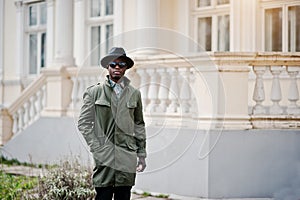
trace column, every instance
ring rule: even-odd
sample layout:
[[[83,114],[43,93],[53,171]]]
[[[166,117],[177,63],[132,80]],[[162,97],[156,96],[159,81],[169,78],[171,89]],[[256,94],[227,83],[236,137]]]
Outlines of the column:
[[[137,1],[137,26],[138,30],[137,39],[137,47],[140,50],[136,53],[145,54],[154,54],[158,44],[159,44],[157,34],[157,30],[152,28],[158,27],[159,18],[159,14],[160,0],[141,0]],[[147,39],[145,39],[145,35],[149,34],[150,32],[151,36],[152,37],[147,37]],[[153,29],[148,29],[151,28]]]
[[[4,51],[4,0],[0,0],[0,105],[4,104],[3,103],[4,98],[2,97],[4,96],[3,91],[3,87],[4,69],[4,56],[3,58]]]
[[[51,65],[53,61],[54,57],[54,0],[47,0],[47,47],[46,51],[47,51],[46,61],[46,65],[47,67]]]
[[[21,77],[23,73],[24,62],[23,59],[23,42],[24,26],[23,28],[24,20],[24,12],[22,0],[17,0],[16,2],[15,0],[16,12],[16,53],[16,75],[17,77]]]
[[[86,1],[80,0],[75,0],[74,9],[75,9],[74,18],[74,55],[76,63],[77,66],[81,66],[84,64],[85,54],[85,42],[84,44],[85,36],[85,12],[84,2]]]
[[[56,0],[55,3],[55,44],[54,61],[54,65],[57,66],[72,66],[75,64],[73,54],[73,16],[73,0]]]

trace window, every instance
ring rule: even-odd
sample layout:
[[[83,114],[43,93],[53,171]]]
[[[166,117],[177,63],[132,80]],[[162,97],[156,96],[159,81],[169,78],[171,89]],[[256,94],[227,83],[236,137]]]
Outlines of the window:
[[[45,1],[40,3],[28,4],[26,8],[26,23],[25,29],[26,45],[27,52],[25,60],[27,64],[28,74],[38,74],[41,68],[45,67],[46,53],[46,34],[47,12],[47,7]]]
[[[195,25],[196,29],[194,30],[195,38],[198,43],[200,48],[197,50],[212,51],[230,51],[230,17],[229,12],[230,14],[230,9],[229,5],[231,0],[197,0],[194,6],[193,14],[193,18],[195,21]]]
[[[109,38],[113,36],[113,0],[89,0],[88,26],[89,28],[88,34],[90,37],[89,47],[88,48],[90,52],[90,64],[94,66],[94,65],[98,65],[98,61],[100,57],[108,52],[112,45]]]
[[[298,6],[290,6],[288,9],[288,51],[293,52],[299,52],[300,50],[300,5]]]
[[[263,4],[264,24],[264,47],[265,51],[272,51],[295,52],[300,52],[300,2],[299,5],[291,4],[287,3],[277,5],[275,4],[269,5],[266,3]]]

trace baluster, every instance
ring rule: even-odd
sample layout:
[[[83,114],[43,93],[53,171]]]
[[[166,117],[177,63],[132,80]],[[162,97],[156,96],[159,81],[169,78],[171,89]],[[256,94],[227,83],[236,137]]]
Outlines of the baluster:
[[[24,126],[27,126],[29,123],[31,118],[30,115],[30,109],[31,107],[29,99],[28,101],[24,103]]]
[[[31,108],[31,118],[34,119],[37,115],[37,109],[36,104],[37,98],[37,94],[34,94],[30,99],[32,105]]]
[[[150,83],[148,91],[148,97],[150,101],[149,104],[146,109],[147,112],[156,112],[158,96],[158,79],[159,81],[158,72],[157,74],[156,69],[152,68],[153,69],[149,68],[151,69],[147,69],[147,71],[150,77]]]
[[[192,87],[190,87],[190,93],[191,95],[190,100],[191,98],[190,102],[191,104],[190,108],[190,112],[193,116],[197,116],[198,114],[198,104],[196,96],[194,92],[195,89],[194,84],[195,86],[195,82],[196,76],[194,75],[200,72],[196,72],[198,71],[193,67],[194,68],[190,68],[189,81],[191,86],[192,85]]]
[[[18,127],[18,131],[22,130],[24,126],[24,115],[25,111],[24,113],[24,107],[23,106],[17,111],[18,113],[18,120],[19,118],[18,123],[19,121]]]
[[[15,112],[13,115],[13,131],[12,129],[13,134],[17,134],[19,131],[19,119],[18,112]]]
[[[261,114],[265,114],[266,112],[265,108],[262,104],[262,103],[265,99],[264,85],[263,80],[263,74],[265,73],[266,69],[266,67],[259,67],[254,66],[253,69],[256,75],[256,79],[255,84],[253,95],[253,99],[256,103],[254,107],[253,108],[253,114],[257,115]]]
[[[78,84],[77,83],[78,89],[78,98],[79,102],[81,102],[83,93],[84,93],[85,89],[86,89],[84,85],[84,81],[82,80],[84,80],[82,76],[78,76],[77,80]]]
[[[299,115],[300,113],[300,109],[298,105],[297,106],[297,102],[299,99],[299,93],[297,83],[297,76],[299,72],[300,67],[289,67],[288,66],[287,71],[290,77],[290,84],[289,88],[288,99],[290,102],[287,109],[287,113],[291,115]]]
[[[45,106],[46,107],[47,94],[46,85],[43,85],[41,89],[42,89],[42,97],[41,95],[42,101],[42,109],[41,112]]]
[[[91,85],[92,85],[96,84],[94,83],[91,84],[89,78],[88,74],[87,76],[84,76],[83,78],[83,82],[84,90]]]
[[[189,113],[190,111],[191,92],[190,89],[190,79],[189,81],[190,69],[188,68],[183,68],[179,71],[181,71],[182,77],[182,83],[180,93],[180,101],[181,101],[180,105],[183,112],[184,113]]]
[[[37,91],[37,103],[36,101],[37,107],[37,113],[40,113],[42,111],[43,107],[43,101],[42,103],[43,99],[42,101],[43,94],[41,89]]]
[[[137,69],[137,72],[140,77],[140,86],[139,86],[142,98],[142,103],[144,108],[145,108],[149,105],[147,105],[148,101],[148,96],[149,80],[149,76],[146,70],[147,69]]]
[[[162,68],[162,69],[157,70],[160,75],[161,79],[159,87],[158,98],[160,101],[160,103],[157,109],[157,112],[166,112],[167,108],[168,95],[169,91],[169,84],[170,82],[168,73],[166,72],[166,68]]]
[[[270,108],[270,114],[281,114],[283,113],[283,109],[282,108],[279,104],[282,98],[281,89],[279,78],[279,76],[282,70],[282,67],[280,66],[272,66],[271,65],[270,70],[273,76],[272,86],[271,93],[271,99],[273,103],[273,104]]]
[[[69,106],[71,108],[72,106],[74,110],[75,109],[77,105],[78,101],[79,103],[78,90],[78,83],[77,78],[73,76],[72,78],[71,76],[71,78],[73,85],[72,91],[71,102]]]
[[[178,101],[179,95],[178,78],[178,72],[177,68],[173,69],[171,69],[171,80],[169,93],[169,97],[170,103],[167,109],[167,112],[175,113],[178,112]]]

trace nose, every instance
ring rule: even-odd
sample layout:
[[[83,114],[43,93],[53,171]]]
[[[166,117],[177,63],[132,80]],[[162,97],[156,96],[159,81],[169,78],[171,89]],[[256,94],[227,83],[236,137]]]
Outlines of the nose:
[[[118,68],[120,69],[122,68],[118,65],[120,64],[116,64],[116,67],[114,68]]]

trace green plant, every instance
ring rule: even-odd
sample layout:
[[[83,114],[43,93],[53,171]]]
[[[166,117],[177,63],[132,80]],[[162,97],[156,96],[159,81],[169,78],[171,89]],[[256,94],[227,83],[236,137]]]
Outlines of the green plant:
[[[47,168],[52,167],[46,164],[34,164],[26,162],[20,162],[19,160],[15,159],[8,159],[3,156],[0,156],[0,163],[5,165],[12,166],[26,166],[30,167],[43,168]]]
[[[151,194],[147,192],[143,192],[142,195],[143,197],[147,197],[152,195]]]
[[[3,171],[0,171],[0,183],[1,181],[0,188],[0,199],[3,200],[25,199],[25,194],[27,195],[30,190],[37,186],[38,180],[36,177],[16,176],[4,173]]]
[[[43,199],[48,200],[52,199],[61,200],[74,200],[72,199],[81,200],[92,199],[95,195],[93,187],[91,178],[92,172],[88,169],[81,166],[76,162],[72,164],[69,162],[64,162],[62,166],[50,169],[46,176],[39,179],[39,185],[37,199]]]
[[[164,194],[160,194],[155,197],[162,198],[168,198],[170,196],[165,194]]]

